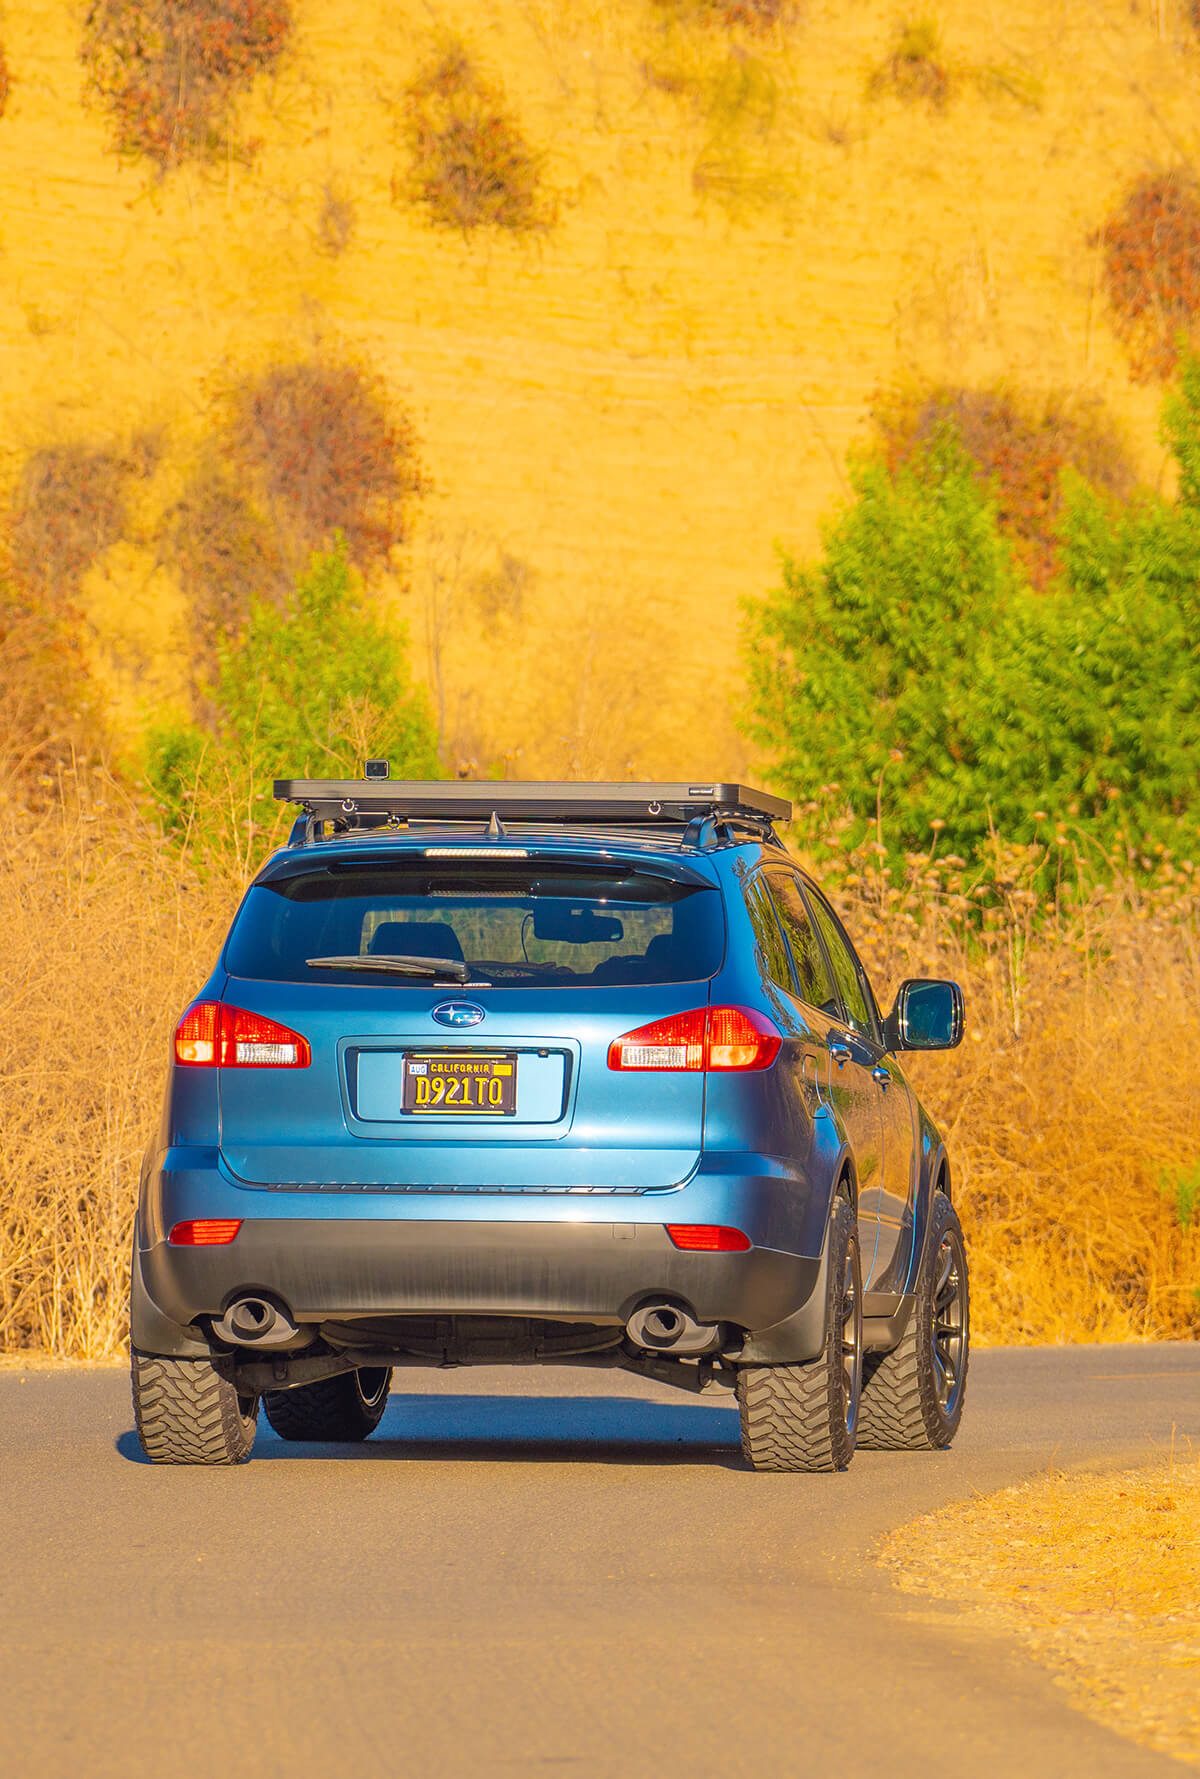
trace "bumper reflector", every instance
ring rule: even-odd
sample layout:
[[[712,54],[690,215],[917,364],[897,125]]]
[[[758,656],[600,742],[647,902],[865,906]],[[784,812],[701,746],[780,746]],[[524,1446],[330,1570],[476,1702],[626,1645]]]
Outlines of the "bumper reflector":
[[[701,1225],[667,1225],[667,1232],[674,1245],[681,1250],[700,1252],[743,1252],[749,1250],[752,1244],[745,1233],[733,1227]]]
[[[204,1246],[228,1245],[235,1239],[241,1227],[242,1219],[204,1219],[184,1221],[174,1226],[167,1239],[171,1245]]]

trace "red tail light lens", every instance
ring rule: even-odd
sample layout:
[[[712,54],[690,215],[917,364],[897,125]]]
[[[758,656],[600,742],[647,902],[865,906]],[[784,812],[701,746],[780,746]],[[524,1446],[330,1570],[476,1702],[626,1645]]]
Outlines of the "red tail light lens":
[[[750,1249],[752,1243],[742,1230],[726,1226],[684,1225],[667,1225],[667,1231],[673,1244],[681,1250],[697,1252],[743,1252]]]
[[[262,1067],[301,1068],[309,1066],[311,1059],[310,1045],[302,1036],[277,1022],[222,1003],[220,1027],[220,1061],[222,1067]]]
[[[283,1025],[262,1016],[223,1003],[199,1002],[188,1009],[176,1030],[174,1044],[176,1062],[190,1066],[302,1068],[311,1064],[311,1049],[306,1039]]]
[[[687,1012],[638,1028],[611,1043],[607,1065],[616,1071],[745,1071],[765,1069],[772,1064],[781,1047],[782,1036],[769,1019],[752,1009],[724,1006]]]
[[[608,1052],[609,1067],[618,1070],[700,1071],[705,1067],[706,1009],[698,1009],[643,1026],[614,1041]]]
[[[781,1046],[781,1035],[769,1019],[753,1010],[736,1007],[715,1007],[709,1013],[708,1050],[708,1069],[715,1071],[741,1071],[766,1069],[773,1063]]]
[[[203,1219],[181,1222],[173,1227],[168,1238],[170,1245],[203,1246],[220,1246],[230,1244],[238,1234],[242,1223],[242,1219]]]
[[[215,1066],[217,1059],[217,1036],[220,1005],[212,1002],[198,1002],[187,1010],[176,1029],[174,1040],[175,1059],[178,1063],[193,1066]]]

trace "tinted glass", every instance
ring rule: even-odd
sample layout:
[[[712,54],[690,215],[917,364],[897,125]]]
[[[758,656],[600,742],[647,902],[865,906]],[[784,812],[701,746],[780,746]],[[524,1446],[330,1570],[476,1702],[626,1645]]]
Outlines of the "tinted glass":
[[[869,1011],[863,982],[860,978],[859,966],[830,911],[817,896],[812,896],[811,903],[814,918],[824,939],[848,1023],[866,1036],[875,1036],[873,1017]]]
[[[959,995],[952,983],[938,980],[908,982],[905,997],[905,1040],[912,1048],[935,1048],[954,1047],[961,1034]]]
[[[755,878],[745,888],[746,907],[755,933],[761,969],[764,975],[790,994],[796,991],[781,929],[765,885],[761,878]]]
[[[769,887],[794,962],[801,1000],[825,1012],[836,1015],[839,1009],[826,960],[804,904],[797,879],[787,871],[772,871],[769,878]]]
[[[261,979],[395,985],[404,977],[308,967],[310,957],[406,955],[466,961],[475,981],[514,986],[599,986],[670,983],[708,978],[720,967],[724,948],[724,919],[719,892],[629,870],[507,861],[461,863],[418,859],[375,860],[306,864],[252,888],[229,937],[224,963],[232,975]]]

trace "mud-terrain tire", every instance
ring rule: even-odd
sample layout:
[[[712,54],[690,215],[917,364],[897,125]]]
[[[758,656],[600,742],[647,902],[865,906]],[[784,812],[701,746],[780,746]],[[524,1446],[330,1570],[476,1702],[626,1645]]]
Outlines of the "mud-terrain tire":
[[[289,1441],[351,1442],[364,1440],[377,1428],[385,1409],[392,1375],[389,1368],[362,1368],[291,1389],[266,1393],[263,1406],[269,1423],[278,1436]]]
[[[781,1472],[832,1472],[846,1469],[855,1451],[863,1359],[862,1280],[856,1217],[848,1200],[839,1195],[831,1206],[825,1311],[825,1343],[820,1356],[806,1363],[740,1366],[736,1382],[743,1454],[754,1470]]]
[[[931,1220],[913,1308],[905,1333],[891,1353],[867,1354],[858,1438],[861,1449],[886,1450],[944,1449],[952,1443],[962,1416],[969,1359],[969,1289],[968,1268],[961,1226],[949,1198],[938,1189],[931,1204]]]
[[[131,1384],[137,1433],[144,1453],[151,1463],[179,1465],[234,1465],[248,1460],[254,1442],[258,1411],[257,1398],[239,1396],[233,1384],[219,1374],[211,1360],[162,1357],[133,1351],[131,1357]]]

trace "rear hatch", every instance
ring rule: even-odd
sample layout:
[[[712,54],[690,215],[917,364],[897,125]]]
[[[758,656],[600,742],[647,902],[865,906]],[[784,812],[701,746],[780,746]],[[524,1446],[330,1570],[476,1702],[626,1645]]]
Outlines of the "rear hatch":
[[[307,1067],[221,1067],[221,1151],[232,1173],[254,1184],[360,1190],[645,1191],[686,1180],[698,1162],[703,1124],[704,1074],[615,1072],[608,1067],[609,1045],[637,1028],[708,1003],[709,981],[722,963],[725,939],[722,899],[714,883],[685,861],[553,853],[533,857],[504,846],[417,849],[397,843],[365,854],[323,856],[315,849],[280,860],[250,891],[226,946],[226,1003],[300,1035],[312,1054]]]

